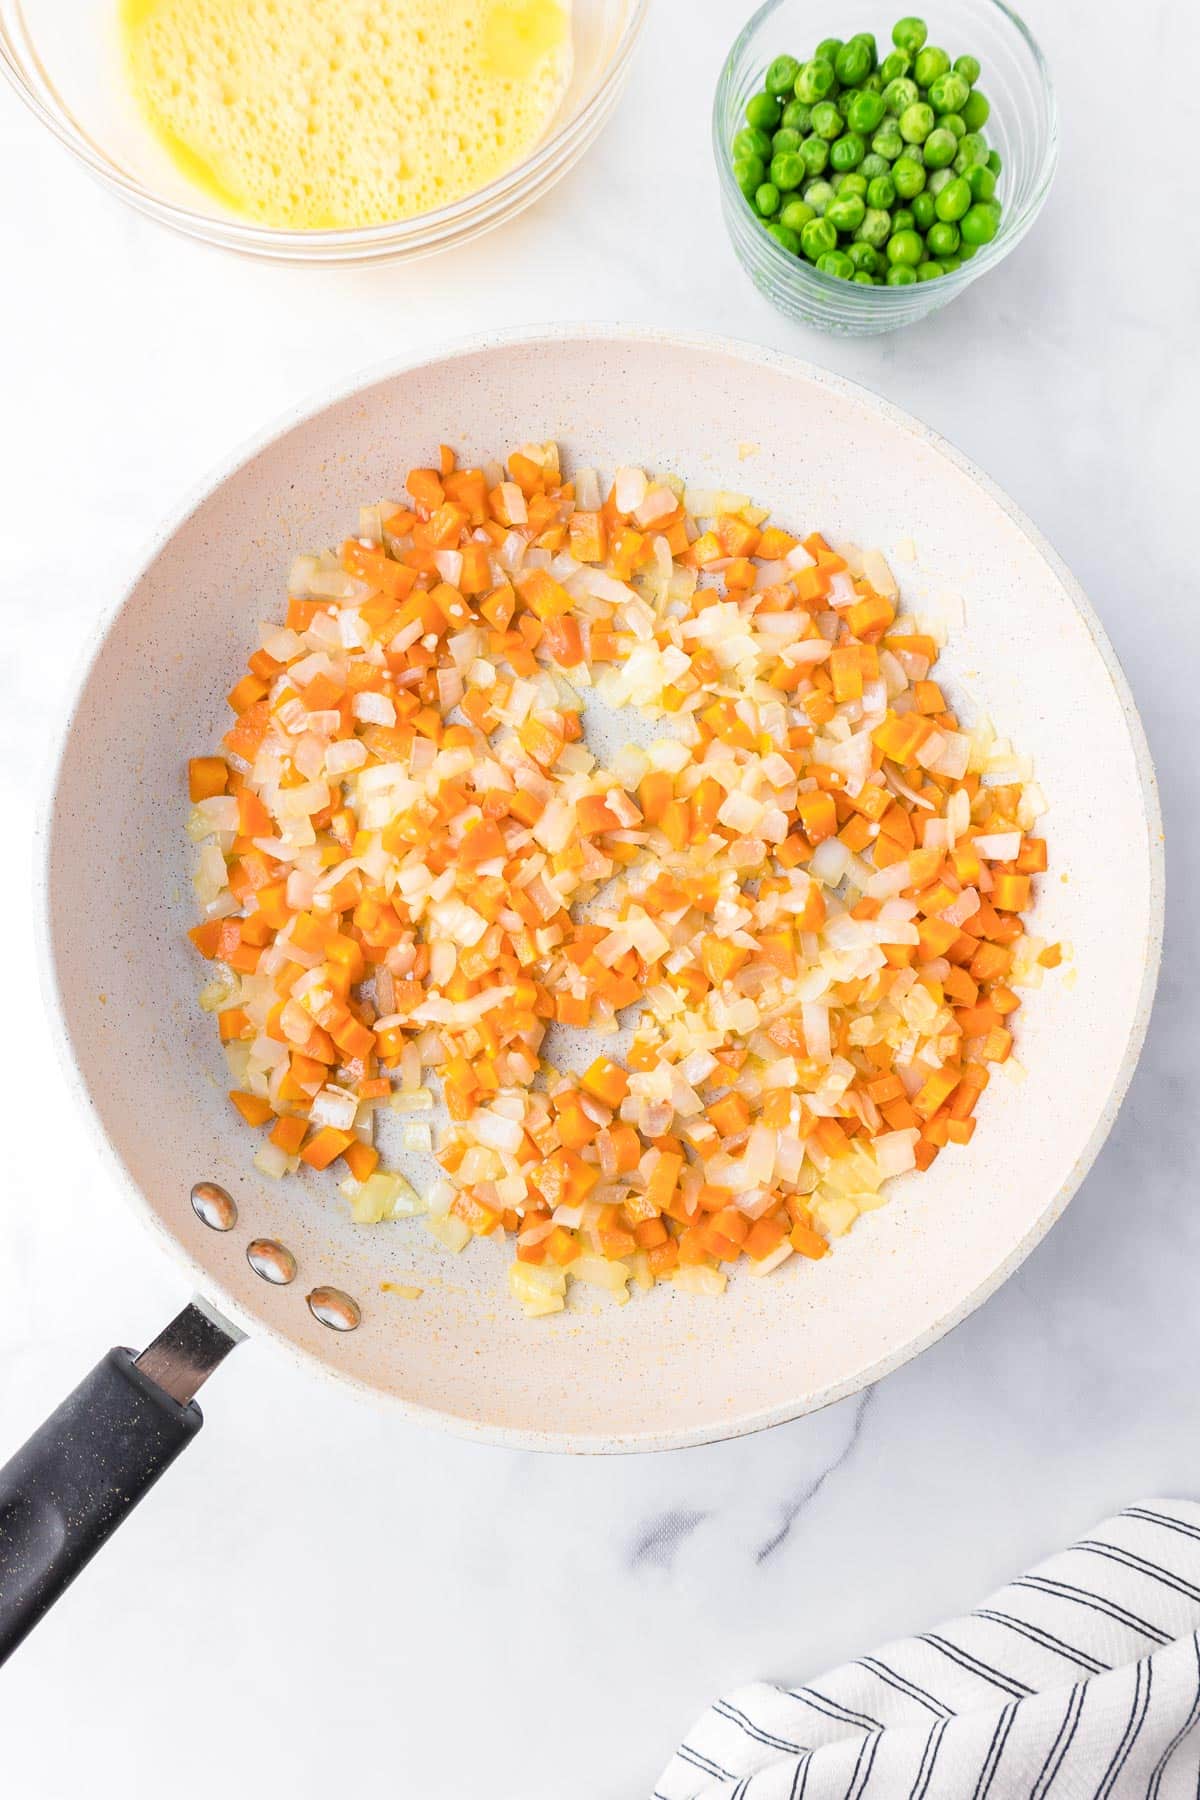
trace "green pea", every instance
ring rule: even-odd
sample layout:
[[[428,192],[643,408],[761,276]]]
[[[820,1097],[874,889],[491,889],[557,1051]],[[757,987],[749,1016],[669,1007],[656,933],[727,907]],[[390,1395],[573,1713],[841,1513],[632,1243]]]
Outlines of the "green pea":
[[[886,284],[890,286],[912,285],[916,283],[917,277],[915,269],[905,264],[894,264],[888,268],[886,276]]]
[[[996,177],[987,163],[971,165],[965,176],[974,201],[988,201],[994,199],[996,187]]]
[[[968,168],[977,163],[988,163],[988,151],[986,143],[980,134],[970,131],[959,141],[958,152],[953,165],[957,173],[964,173]]]
[[[772,132],[779,126],[782,108],[777,98],[764,92],[760,92],[751,97],[746,106],[745,112],[746,120],[750,126],[768,133]]]
[[[835,191],[829,182],[820,180],[810,183],[803,191],[803,200],[811,206],[815,214],[822,216],[827,205],[835,196]]]
[[[962,55],[957,58],[953,65],[954,72],[958,74],[972,87],[978,81],[981,71],[981,65],[975,57],[970,55]]]
[[[878,128],[886,114],[886,106],[881,95],[864,89],[858,93],[844,106],[844,114],[849,127],[867,137]]]
[[[863,270],[872,275],[878,272],[881,265],[881,260],[877,250],[867,242],[856,240],[848,246],[846,252],[856,270]]]
[[[790,152],[798,151],[803,140],[802,134],[797,130],[787,127],[781,127],[774,135],[770,142],[770,151],[766,154],[775,155]]]
[[[998,151],[993,148],[989,150],[986,161],[993,174],[999,177],[1003,166],[1001,157]]]
[[[887,129],[885,124],[872,139],[872,150],[882,156],[889,164],[895,161],[902,153],[905,147],[903,140],[894,124],[891,129]]]
[[[924,20],[915,16],[907,16],[897,21],[892,29],[892,41],[895,46],[908,52],[911,56],[915,56],[925,43],[927,38],[927,27]]]
[[[858,169],[839,173],[833,177],[833,185],[839,197],[854,195],[865,198],[868,182]]]
[[[972,205],[972,197],[968,183],[959,175],[947,184],[936,197],[935,204],[938,219],[947,222],[956,222],[962,219]]]
[[[953,161],[958,149],[958,141],[952,132],[939,125],[926,139],[923,146],[925,167],[933,169],[949,166]]]
[[[874,286],[878,284],[872,275],[863,270],[856,270],[852,278],[853,284]]]
[[[918,50],[913,63],[913,79],[919,88],[931,87],[940,75],[945,75],[950,67],[950,59],[944,50],[939,50],[935,44],[926,44],[923,50]]]
[[[896,188],[892,174],[888,173],[874,177],[868,184],[866,199],[869,208],[886,209],[892,206],[896,197]]]
[[[868,182],[882,176],[889,175],[891,166],[887,159],[870,150],[865,156],[859,167],[859,172]]]
[[[831,84],[822,76],[814,63],[804,63],[793,87],[793,94],[802,106],[814,106],[828,94]],[[827,62],[823,67],[828,70],[829,66]]]
[[[930,224],[927,230],[927,247],[933,257],[944,261],[945,257],[957,252],[961,239],[960,231],[954,223],[937,220]]]
[[[966,125],[960,114],[955,112],[943,114],[939,120],[939,127],[951,131],[956,140],[960,140],[966,133]]]
[[[892,175],[897,194],[904,200],[910,200],[925,188],[926,178],[924,168],[912,158],[904,154],[893,164]]]
[[[906,77],[898,77],[884,88],[882,96],[888,111],[898,119],[906,107],[919,101],[920,93],[915,83]]]
[[[837,170],[853,170],[863,161],[865,146],[862,137],[854,132],[847,132],[836,140],[831,147],[830,154],[831,165]]]
[[[960,110],[970,132],[979,132],[990,116],[990,104],[980,89],[973,89]]]
[[[855,194],[845,195],[839,193],[827,207],[824,215],[841,233],[852,234],[865,219],[866,206],[862,197]]]
[[[836,249],[823,253],[817,260],[816,266],[820,272],[834,276],[839,279],[851,280],[855,272],[853,264],[844,252]]]
[[[837,54],[835,68],[838,79],[846,87],[856,87],[871,71],[873,61],[869,47],[859,39],[853,37]]]
[[[836,79],[833,63],[822,58],[817,58],[804,65],[795,80],[795,97],[811,106],[825,98],[833,87]]]
[[[911,205],[916,228],[926,233],[934,222],[936,217],[934,197],[927,191],[922,191],[913,198]]]
[[[771,181],[761,183],[754,194],[754,205],[757,212],[764,218],[769,218],[779,211],[781,201],[779,188]]]
[[[797,59],[789,55],[781,55],[773,60],[767,70],[764,82],[765,90],[772,95],[781,96],[790,94],[801,66]]]
[[[772,151],[772,139],[766,132],[750,127],[744,127],[735,134],[731,148],[733,158],[737,159],[752,156],[757,156],[765,160],[769,157]]]
[[[735,181],[744,195],[752,200],[756,190],[763,181],[766,169],[763,159],[757,156],[747,156],[733,159],[732,170]]]
[[[970,88],[961,75],[948,70],[943,72],[928,84],[928,99],[937,114],[958,113],[970,94]]]
[[[811,107],[797,99],[793,99],[785,106],[782,116],[782,123],[784,127],[795,129],[803,136],[807,135],[810,129]]]
[[[945,187],[958,178],[951,168],[938,168],[928,178],[927,189],[935,198]]]
[[[909,144],[923,144],[935,129],[936,120],[932,108],[925,102],[918,101],[905,108],[900,116],[899,125],[901,135]]]
[[[785,152],[774,157],[769,166],[770,181],[782,192],[798,188],[805,178],[806,172],[802,158],[795,152]]]
[[[921,282],[937,278],[944,273],[944,268],[941,262],[934,260],[927,260],[920,263],[917,267],[917,280]]]
[[[812,108],[811,129],[816,135],[830,143],[840,135],[845,127],[841,113],[835,104],[829,101],[820,101]]]
[[[979,247],[978,245],[970,244],[965,241],[960,245],[959,257],[961,262],[965,263],[969,261],[977,255]]]
[[[959,256],[954,254],[940,256],[939,259],[945,273],[950,273],[957,269],[961,266],[961,260]]]
[[[991,242],[995,237],[999,226],[999,222],[995,213],[987,203],[976,203],[962,216],[960,228],[964,246],[978,247]]]
[[[828,164],[829,146],[824,140],[815,134],[804,140],[800,152],[807,173],[811,176],[820,175]]]
[[[862,222],[855,233],[856,240],[877,249],[881,248],[887,241],[892,229],[892,221],[890,213],[885,209],[869,207]]]
[[[868,91],[878,94],[882,94],[883,83],[879,71],[875,70],[864,79],[861,85],[861,91]]]
[[[831,223],[822,217],[817,217],[809,221],[803,228],[800,234],[801,246],[804,256],[815,263],[821,255],[837,247],[837,230]]]
[[[838,54],[844,46],[844,40],[836,37],[830,37],[821,41],[814,53],[814,60],[825,60],[836,67],[836,59]]]
[[[883,90],[895,79],[908,75],[911,67],[911,58],[905,50],[894,49],[881,62],[878,70]]]
[[[903,231],[911,231],[915,229],[915,218],[910,208],[902,208],[892,211],[892,233]]]
[[[836,102],[844,118],[849,106],[862,90],[857,87],[844,87],[839,84],[836,96]]]
[[[889,263],[896,264],[904,264],[915,268],[924,258],[924,241],[915,229],[905,228],[898,230],[894,230],[887,244],[886,253]]]
[[[782,207],[779,220],[780,224],[798,235],[810,220],[817,216],[814,208],[802,199],[796,198],[787,201]]]
[[[768,233],[785,251],[794,256],[799,256],[801,251],[801,241],[797,232],[783,224],[782,220],[770,222],[767,228]]]
[[[876,71],[878,63],[878,53],[877,44],[874,34],[870,32],[855,33],[855,40],[865,45],[868,51],[871,71]]]

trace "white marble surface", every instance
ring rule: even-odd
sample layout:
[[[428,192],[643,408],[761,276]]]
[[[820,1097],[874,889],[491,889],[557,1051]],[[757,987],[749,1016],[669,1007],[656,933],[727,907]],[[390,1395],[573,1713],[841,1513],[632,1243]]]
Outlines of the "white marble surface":
[[[1110,0],[1037,0],[1030,14],[1058,76],[1066,128],[1062,168],[1042,221],[1018,255],[928,325],[896,338],[844,344],[792,328],[761,301],[735,267],[721,231],[707,144],[708,95],[744,6],[729,0],[656,0],[630,88],[602,143],[556,193],[499,235],[411,270],[301,272],[243,263],[166,236],[93,188],[7,93],[0,93],[0,205],[7,249],[2,294],[0,786],[8,847],[0,907],[9,1030],[0,1037],[0,1453],[7,1453],[112,1341],[144,1342],[183,1299],[185,1284],[118,1204],[74,1114],[42,1023],[30,948],[33,776],[65,706],[76,641],[156,523],[227,449],[314,388],[364,364],[490,324],[601,317],[714,329],[794,350],[875,387],[949,436],[1005,486],[1057,544],[1105,620],[1140,701],[1163,784],[1171,886],[1165,972],[1142,1066],[1112,1138],[1062,1224],[982,1313],[870,1395],[756,1439],[655,1458],[572,1462],[477,1448],[381,1418],[254,1342],[210,1386],[204,1437],[0,1677],[4,1788],[29,1800],[266,1794],[612,1800],[647,1793],[674,1740],[716,1688],[757,1674],[799,1675],[964,1606],[1030,1558],[1140,1493],[1200,1493],[1200,1233],[1193,1148],[1200,1084],[1195,1006],[1197,845],[1195,464],[1199,269],[1191,129],[1169,74],[1200,58],[1198,15],[1156,0],[1139,9],[1135,44],[1156,95],[1157,136],[1141,158],[1118,103],[1129,79],[1129,15]]]

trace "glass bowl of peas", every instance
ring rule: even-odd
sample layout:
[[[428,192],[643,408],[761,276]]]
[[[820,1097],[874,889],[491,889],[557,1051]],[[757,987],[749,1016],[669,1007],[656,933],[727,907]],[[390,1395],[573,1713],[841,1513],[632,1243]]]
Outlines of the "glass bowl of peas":
[[[815,328],[842,335],[873,335],[913,323],[944,305],[1019,244],[1045,202],[1057,160],[1057,121],[1053,88],[1043,56],[1023,21],[999,0],[937,0],[936,11],[884,21],[865,0],[766,0],[742,30],[723,67],[713,108],[713,139],[724,217],[737,257],[761,292],[784,313]]]

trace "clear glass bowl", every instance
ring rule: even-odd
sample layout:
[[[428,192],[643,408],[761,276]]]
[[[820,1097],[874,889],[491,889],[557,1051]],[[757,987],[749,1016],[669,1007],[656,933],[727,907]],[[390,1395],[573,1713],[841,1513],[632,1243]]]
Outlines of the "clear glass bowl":
[[[931,281],[900,287],[858,285],[823,273],[785,250],[770,236],[733,179],[730,155],[731,140],[744,121],[744,108],[774,57],[787,52],[803,60],[824,37],[874,29],[882,56],[891,45],[891,25],[905,10],[896,0],[883,12],[858,0],[766,0],[735,41],[719,78],[713,112],[712,139],[725,221],[737,258],[759,289],[782,313],[829,333],[858,336],[884,333],[915,322],[944,306],[1004,258],[1025,236],[1045,201],[1056,167],[1058,144],[1056,103],[1046,62],[1024,22],[1000,0],[932,0],[920,13],[929,20],[930,42],[942,45],[952,57],[970,53],[982,63],[980,86],[992,105],[985,133],[1004,161],[997,192],[1004,209],[997,237],[958,269]]]
[[[284,261],[348,263],[411,259],[463,243],[513,216],[547,192],[580,158],[611,114],[628,74],[633,49],[650,0],[573,0],[572,23],[574,62],[571,84],[548,131],[528,157],[483,188],[450,205],[410,218],[373,227],[307,231],[266,227],[225,211],[186,181],[137,115],[120,66],[115,0],[0,0],[0,68],[34,113],[101,183],[140,211],[189,236],[241,252]]]

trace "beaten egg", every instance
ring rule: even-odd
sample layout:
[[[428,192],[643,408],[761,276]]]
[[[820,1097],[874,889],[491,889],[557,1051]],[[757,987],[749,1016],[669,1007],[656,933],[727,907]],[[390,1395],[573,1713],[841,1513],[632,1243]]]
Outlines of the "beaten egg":
[[[571,61],[569,0],[121,0],[120,25],[126,71],[140,112],[177,167],[213,200],[264,225],[304,230],[371,226],[423,213],[475,192],[523,158],[543,135],[569,81]]]

